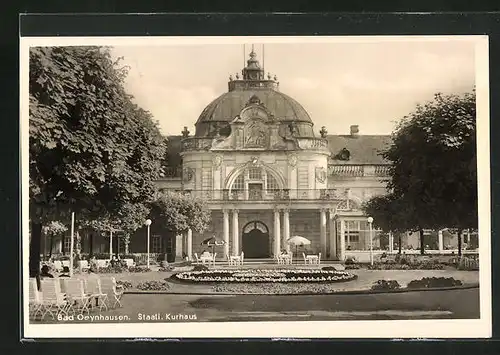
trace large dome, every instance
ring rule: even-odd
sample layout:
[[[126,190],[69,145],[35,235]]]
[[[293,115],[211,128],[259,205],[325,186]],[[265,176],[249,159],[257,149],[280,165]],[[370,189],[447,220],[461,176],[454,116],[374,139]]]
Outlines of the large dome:
[[[255,54],[252,50],[248,64],[242,71],[242,77],[241,80],[238,73],[235,80],[231,76],[228,85],[228,91],[211,102],[201,113],[196,123],[196,136],[211,136],[218,132],[222,134],[229,129],[229,122],[233,121],[245,107],[251,98],[257,98],[260,102],[275,119],[283,123],[283,126],[293,123],[299,136],[308,137],[314,136],[313,129],[313,123],[307,111],[295,100],[289,96],[280,92],[277,77],[272,78],[269,73],[265,79],[264,71],[260,66]]]
[[[197,123],[213,121],[223,121],[230,122],[238,115],[252,96],[257,96],[265,107],[272,113],[277,120],[282,121],[291,121],[306,122],[313,123],[305,109],[295,100],[289,96],[277,91],[273,89],[260,89],[258,90],[237,90],[225,93],[220,96],[210,103],[202,112]]]

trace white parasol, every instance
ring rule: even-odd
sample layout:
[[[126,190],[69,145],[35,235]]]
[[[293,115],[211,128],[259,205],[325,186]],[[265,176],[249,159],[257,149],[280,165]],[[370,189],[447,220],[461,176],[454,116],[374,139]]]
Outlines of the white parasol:
[[[294,236],[287,239],[287,243],[291,245],[295,245],[296,249],[296,255],[298,254],[297,249],[298,251],[298,246],[310,245],[311,243],[312,242],[308,239],[304,237],[300,236],[296,235],[298,236]]]

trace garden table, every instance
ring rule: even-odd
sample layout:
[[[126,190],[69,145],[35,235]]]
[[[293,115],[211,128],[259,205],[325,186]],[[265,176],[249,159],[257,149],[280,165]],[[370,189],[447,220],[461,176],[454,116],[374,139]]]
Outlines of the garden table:
[[[309,264],[319,264],[319,259],[318,255],[308,255],[307,254],[306,259]]]

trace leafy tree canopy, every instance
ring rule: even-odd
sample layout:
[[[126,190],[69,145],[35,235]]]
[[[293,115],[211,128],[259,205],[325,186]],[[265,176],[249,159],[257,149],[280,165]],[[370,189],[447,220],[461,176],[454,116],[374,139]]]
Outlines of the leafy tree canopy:
[[[129,68],[120,67],[120,61],[113,60],[109,48],[103,47],[38,47],[30,49],[29,102],[29,152],[30,216],[32,236],[30,270],[36,273],[41,225],[52,220],[68,220],[70,212],[76,212],[78,220],[107,220],[131,230],[138,224],[137,219],[147,215],[147,204],[152,200],[155,190],[154,181],[160,176],[162,163],[166,154],[166,141],[150,114],[136,105],[125,91],[123,84]]]
[[[436,94],[434,100],[423,105],[418,105],[415,111],[403,119],[393,134],[393,144],[381,155],[392,163],[388,188],[393,195],[390,199],[396,206],[392,210],[396,212],[402,209],[397,207],[402,204],[413,213],[402,211],[408,229],[455,227],[477,227],[477,178],[476,155],[476,116],[475,91],[461,95],[450,95]]]
[[[211,220],[211,214],[206,205],[205,201],[199,198],[190,195],[173,192],[163,192],[158,194],[156,200],[151,203],[151,207],[150,218],[157,227],[177,233],[182,233],[190,229],[199,233],[204,232],[208,227]]]

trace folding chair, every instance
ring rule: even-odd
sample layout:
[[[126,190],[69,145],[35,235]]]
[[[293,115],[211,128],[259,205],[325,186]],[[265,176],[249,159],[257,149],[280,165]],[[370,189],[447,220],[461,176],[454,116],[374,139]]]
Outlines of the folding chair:
[[[68,302],[67,295],[61,292],[60,281],[56,278],[50,278],[46,279],[42,279],[41,282],[42,302],[44,311],[42,315],[42,320],[48,312],[54,320],[59,314],[67,315],[70,308],[70,302]]]
[[[67,278],[69,279],[64,279],[65,287],[67,296],[70,302],[70,308],[75,314],[77,309],[82,315],[85,311],[89,314],[92,306],[91,301],[92,300],[91,296],[85,292],[84,283],[82,279]]]
[[[100,279],[101,287],[102,292],[107,295],[107,301],[110,306],[107,308],[115,308],[117,304],[122,308],[121,300],[124,290],[123,286],[117,285],[114,277],[104,277]],[[111,301],[113,301],[113,305],[111,306]]]
[[[42,300],[41,293],[42,292],[38,291],[36,280],[35,278],[30,278],[29,281],[29,316],[33,318],[35,320],[39,312],[41,316],[42,316],[44,312],[44,306]]]
[[[86,280],[86,293],[88,293],[92,299],[95,299],[100,311],[104,308],[107,310],[108,309],[107,304],[108,296],[107,294],[102,292],[101,281],[99,278],[90,278]]]

